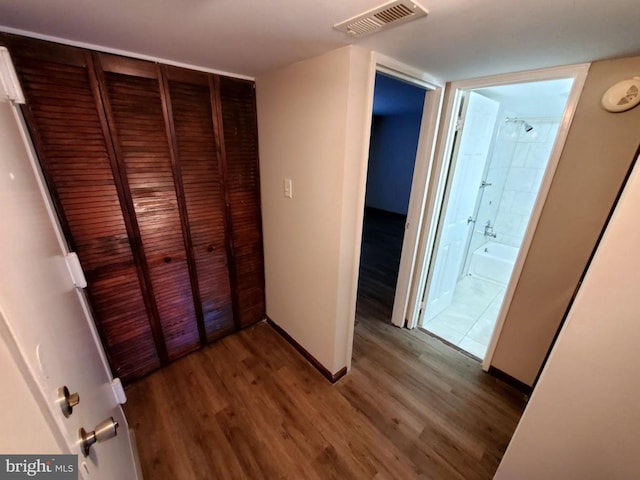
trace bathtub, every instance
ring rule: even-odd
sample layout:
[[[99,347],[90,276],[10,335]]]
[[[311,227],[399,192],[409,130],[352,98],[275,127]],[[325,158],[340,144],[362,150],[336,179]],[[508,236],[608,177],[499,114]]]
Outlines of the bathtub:
[[[472,254],[469,267],[469,274],[484,279],[506,285],[510,279],[519,249],[513,246],[492,242],[487,242],[475,250]]]

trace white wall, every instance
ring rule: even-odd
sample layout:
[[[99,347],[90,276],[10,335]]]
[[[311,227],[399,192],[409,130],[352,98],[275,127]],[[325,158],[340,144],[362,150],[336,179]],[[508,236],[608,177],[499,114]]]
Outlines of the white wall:
[[[357,47],[346,47],[266,74],[256,79],[261,175],[262,212],[263,218],[267,315],[280,326],[333,374],[350,363],[358,262],[364,195],[373,77],[371,52]],[[284,198],[283,181],[286,177],[293,181],[293,198]]]
[[[535,390],[496,474],[496,479],[608,479],[612,480],[637,478],[640,471],[640,376],[637,371],[640,360],[640,294],[640,218],[637,207],[640,203],[640,162],[636,167],[616,209]]]

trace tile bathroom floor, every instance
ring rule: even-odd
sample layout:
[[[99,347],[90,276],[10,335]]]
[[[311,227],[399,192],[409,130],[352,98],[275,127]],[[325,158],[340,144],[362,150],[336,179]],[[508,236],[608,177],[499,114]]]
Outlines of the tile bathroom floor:
[[[483,359],[493,331],[505,292],[505,286],[468,275],[460,279],[454,291],[452,304],[439,314],[424,324],[423,328],[478,358]]]

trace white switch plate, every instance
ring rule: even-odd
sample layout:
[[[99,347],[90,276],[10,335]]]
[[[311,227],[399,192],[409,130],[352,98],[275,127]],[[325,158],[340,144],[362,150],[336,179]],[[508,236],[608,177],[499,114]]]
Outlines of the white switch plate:
[[[287,198],[292,198],[292,180],[290,179],[284,179],[284,196]]]

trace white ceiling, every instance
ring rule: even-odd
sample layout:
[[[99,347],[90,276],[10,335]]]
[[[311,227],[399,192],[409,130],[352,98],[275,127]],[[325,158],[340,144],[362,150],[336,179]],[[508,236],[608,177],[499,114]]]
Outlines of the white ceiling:
[[[573,81],[573,79],[557,79],[542,81],[512,84],[474,90],[477,92],[490,98],[500,101],[502,107],[509,112],[509,116],[515,115],[520,117],[527,116],[560,117],[564,111]]]
[[[171,61],[251,76],[352,43],[354,39],[333,30],[332,25],[383,3],[378,0],[26,0],[0,0],[0,30],[16,29],[160,58]],[[640,9],[637,0],[420,0],[431,13],[427,17],[354,42],[420,68],[441,79],[452,80],[622,56],[640,54]]]

